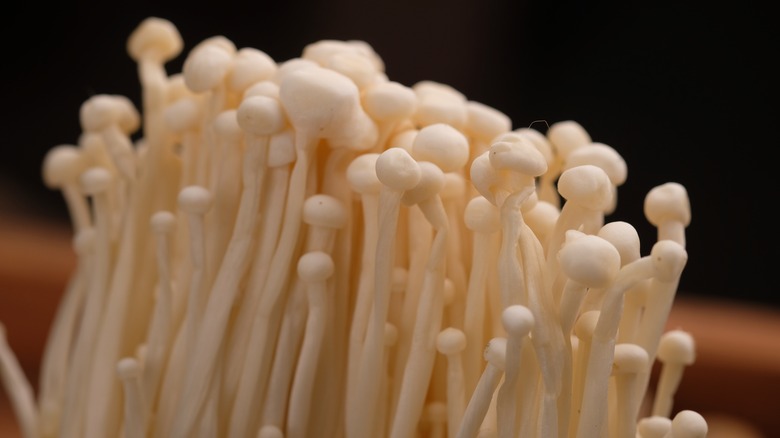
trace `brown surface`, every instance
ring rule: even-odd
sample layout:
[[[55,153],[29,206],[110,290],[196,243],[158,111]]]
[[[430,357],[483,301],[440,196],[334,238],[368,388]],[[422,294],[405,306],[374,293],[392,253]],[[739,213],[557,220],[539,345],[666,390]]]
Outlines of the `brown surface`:
[[[697,360],[686,372],[675,399],[675,409],[692,409],[711,419],[711,436],[728,436],[727,428],[746,427],[758,429],[751,438],[759,432],[768,437],[775,436],[780,427],[780,352],[780,312],[739,303],[679,297],[669,318],[668,328],[680,328],[691,333],[697,342]],[[70,246],[70,230],[65,227],[33,222],[0,218],[0,320],[5,324],[9,341],[32,383],[36,385],[39,364],[44,344],[60,295],[75,264],[74,256]],[[13,438],[20,436],[4,390],[0,390],[0,437]]]

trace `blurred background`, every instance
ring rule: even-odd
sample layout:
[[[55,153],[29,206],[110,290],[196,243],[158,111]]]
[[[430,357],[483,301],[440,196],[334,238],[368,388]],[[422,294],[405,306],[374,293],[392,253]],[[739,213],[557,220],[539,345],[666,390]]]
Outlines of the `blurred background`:
[[[185,42],[185,53],[167,65],[171,73],[179,72],[188,50],[205,38],[222,34],[239,46],[261,49],[279,62],[298,56],[305,45],[323,39],[355,39],[367,41],[384,60],[388,77],[407,86],[426,79],[451,85],[471,99],[491,106],[511,117],[515,128],[530,126],[546,133],[546,124],[574,119],[588,130],[593,140],[611,145],[624,157],[629,169],[627,182],[619,189],[618,208],[608,220],[626,220],[638,229],[646,255],[655,241],[655,231],[642,214],[644,195],[656,185],[678,181],[688,189],[693,219],[687,231],[689,260],[680,283],[679,296],[780,310],[779,289],[770,275],[776,267],[771,194],[777,187],[773,153],[778,146],[774,90],[777,77],[773,66],[778,50],[768,12],[751,3],[690,3],[624,2],[619,5],[585,1],[542,2],[526,1],[399,1],[376,3],[352,0],[253,2],[251,6],[222,2],[204,6],[117,4],[48,6],[45,14],[34,1],[5,14],[3,58],[4,152],[0,162],[0,217],[68,230],[69,224],[61,194],[47,189],[41,182],[40,169],[45,152],[56,144],[75,143],[80,133],[78,107],[93,93],[124,94],[140,106],[140,91],[135,64],[124,49],[127,37],[144,18],[157,15],[176,24]],[[25,320],[25,309],[52,312],[55,304],[36,302],[12,309],[0,302],[1,319],[13,314]],[[772,381],[772,391],[780,392],[778,381]],[[10,239],[0,240],[8,252]],[[6,234],[19,234],[6,226]]]

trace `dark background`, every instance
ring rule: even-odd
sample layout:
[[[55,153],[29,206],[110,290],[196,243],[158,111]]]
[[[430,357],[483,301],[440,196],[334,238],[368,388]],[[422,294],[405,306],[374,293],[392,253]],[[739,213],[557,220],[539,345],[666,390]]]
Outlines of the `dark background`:
[[[674,180],[688,189],[694,218],[687,231],[689,259],[681,281],[680,294],[724,298],[780,307],[775,279],[774,222],[775,153],[777,146],[776,99],[769,94],[777,75],[771,66],[778,54],[768,12],[749,3],[649,5],[611,4],[600,2],[505,2],[399,1],[376,4],[354,0],[339,0],[306,4],[281,1],[243,5],[221,2],[203,8],[195,5],[145,7],[120,1],[44,8],[34,1],[4,14],[2,55],[4,150],[0,164],[0,212],[68,222],[61,195],[43,187],[39,170],[46,150],[58,144],[76,142],[80,131],[78,113],[81,102],[96,93],[124,94],[140,105],[140,92],[135,65],[124,50],[127,37],[145,17],[156,16],[172,20],[185,40],[185,53],[167,65],[171,73],[179,72],[188,50],[204,38],[223,34],[240,47],[252,46],[264,51],[279,62],[298,56],[305,45],[323,39],[361,39],[371,44],[384,61],[389,78],[409,86],[424,79],[445,83],[463,92],[468,98],[495,107],[510,116],[516,129],[538,121],[576,120],[589,131],[594,141],[604,142],[622,153],[629,170],[627,182],[620,188],[618,209],[609,220],[627,220],[639,230],[645,255],[655,240],[655,231],[642,214],[643,196],[654,186]],[[544,123],[533,126],[546,132]]]

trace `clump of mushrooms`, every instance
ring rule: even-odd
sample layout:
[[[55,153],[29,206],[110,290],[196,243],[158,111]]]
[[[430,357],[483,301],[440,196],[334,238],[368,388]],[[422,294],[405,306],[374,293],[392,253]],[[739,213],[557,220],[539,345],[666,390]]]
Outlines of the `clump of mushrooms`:
[[[184,45],[174,24],[155,16],[142,22],[129,38],[127,50],[138,65],[142,105],[140,113],[128,97],[102,93],[87,100],[81,108],[82,137],[51,149],[42,165],[44,183],[61,191],[70,213],[78,265],[65,291],[45,349],[37,395],[19,366],[0,325],[0,374],[25,438],[349,437],[599,437],[704,436],[707,422],[692,410],[674,411],[672,402],[684,368],[695,360],[694,341],[682,328],[666,333],[664,327],[686,262],[685,229],[690,222],[690,207],[684,186],[670,181],[648,192],[644,214],[657,229],[651,254],[641,255],[639,237],[630,223],[609,220],[628,169],[617,149],[595,141],[582,125],[569,119],[553,123],[545,133],[529,127],[515,127],[504,113],[430,79],[406,86],[389,80],[380,56],[364,41],[323,40],[306,46],[299,57],[279,62],[254,47],[239,48],[222,34],[206,39],[189,51],[181,73],[169,74],[163,65],[180,54]],[[657,359],[663,366],[653,410],[645,410],[651,368]]]

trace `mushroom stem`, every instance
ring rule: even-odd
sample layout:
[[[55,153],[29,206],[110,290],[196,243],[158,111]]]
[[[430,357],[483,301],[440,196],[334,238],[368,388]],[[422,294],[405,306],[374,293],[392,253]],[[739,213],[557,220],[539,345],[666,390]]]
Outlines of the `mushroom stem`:
[[[460,428],[457,434],[457,438],[476,438],[490,406],[495,391],[499,384],[503,375],[504,359],[506,348],[506,338],[493,338],[488,344],[484,354],[487,364],[470,399],[463,417]]]
[[[0,378],[10,400],[12,408],[24,438],[39,438],[39,415],[35,402],[34,391],[23,370],[7,341],[5,326],[0,323]]]

